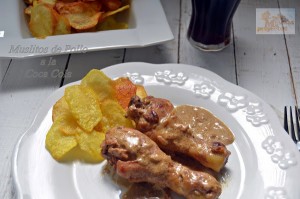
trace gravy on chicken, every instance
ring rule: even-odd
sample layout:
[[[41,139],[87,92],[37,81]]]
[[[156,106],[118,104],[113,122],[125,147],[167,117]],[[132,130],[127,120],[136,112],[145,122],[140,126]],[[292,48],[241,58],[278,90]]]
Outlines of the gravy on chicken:
[[[130,186],[130,188],[122,195],[121,199],[171,199],[171,197],[170,192],[165,189],[158,187],[154,187],[156,186],[149,183],[135,183]]]
[[[226,145],[231,144],[234,140],[234,136],[230,129],[220,120],[216,117],[210,112],[203,108],[187,105],[179,105],[172,111],[170,116],[165,118],[167,121],[174,123],[174,126],[182,126],[188,128],[192,131],[192,135],[209,142],[220,142]]]

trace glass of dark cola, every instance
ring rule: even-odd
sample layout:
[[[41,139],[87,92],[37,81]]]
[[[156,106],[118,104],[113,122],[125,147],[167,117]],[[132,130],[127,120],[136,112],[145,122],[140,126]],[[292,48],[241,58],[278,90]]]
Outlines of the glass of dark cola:
[[[241,0],[191,0],[193,9],[187,35],[188,39],[193,46],[199,49],[206,51],[218,51],[223,49],[230,44],[231,37],[231,33],[232,19],[235,12]]]

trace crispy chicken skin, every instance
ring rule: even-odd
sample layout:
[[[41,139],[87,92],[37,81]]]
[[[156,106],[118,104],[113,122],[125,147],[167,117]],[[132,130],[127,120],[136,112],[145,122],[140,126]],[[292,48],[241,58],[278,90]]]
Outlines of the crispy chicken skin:
[[[218,172],[223,168],[230,154],[225,145],[230,143],[234,140],[232,133],[225,125],[206,110],[199,111],[196,107],[188,106],[181,106],[174,108],[170,101],[150,96],[142,100],[137,97],[133,97],[129,105],[127,112],[127,116],[136,122],[136,129],[144,133],[154,141],[156,142],[161,149],[168,152],[184,154],[195,159],[203,165]],[[211,117],[209,121],[207,121],[207,116]],[[219,136],[225,134],[225,136],[221,137]]]
[[[221,187],[218,181],[210,175],[206,173],[192,170],[172,160],[170,156],[166,155],[157,145],[157,144],[144,134],[136,130],[123,127],[118,127],[111,129],[107,132],[105,140],[102,145],[102,154],[115,169],[117,174],[126,179],[132,182],[148,182],[157,185],[162,188],[167,187],[179,194],[182,195],[188,199],[215,199],[221,194]]]

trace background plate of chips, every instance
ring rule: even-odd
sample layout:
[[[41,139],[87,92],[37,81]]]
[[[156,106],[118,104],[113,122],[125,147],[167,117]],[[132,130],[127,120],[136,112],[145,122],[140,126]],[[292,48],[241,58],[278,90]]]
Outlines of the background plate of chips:
[[[49,36],[43,39],[37,39],[31,35],[24,11],[26,5],[23,0],[17,1],[4,0],[8,2],[3,2],[3,6],[0,7],[0,12],[4,17],[0,18],[1,27],[0,28],[0,57],[17,58],[62,54],[73,53],[84,53],[90,51],[124,48],[143,47],[160,43],[171,40],[174,38],[168,23],[162,6],[159,0],[131,0],[130,8],[127,10],[121,13],[119,17],[122,22],[128,23],[128,29],[110,30],[91,32],[83,32],[72,34]]]

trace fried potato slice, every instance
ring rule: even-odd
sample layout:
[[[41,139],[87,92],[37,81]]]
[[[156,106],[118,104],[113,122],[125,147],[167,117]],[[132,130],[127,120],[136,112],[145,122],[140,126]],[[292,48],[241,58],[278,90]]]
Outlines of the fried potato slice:
[[[55,18],[56,18],[57,23],[54,29],[54,33],[52,34],[57,35],[70,34],[71,32],[71,27],[69,22],[66,17],[62,16],[64,15],[60,15],[55,11],[53,10]]]
[[[33,7],[37,5],[39,0],[32,0],[32,5]]]
[[[128,29],[128,24],[126,23],[121,22],[117,22],[117,20],[113,17],[115,16],[111,16],[106,18],[102,21],[102,22],[98,24],[96,29],[101,31],[104,30],[111,30],[124,29]]]
[[[60,2],[66,3],[69,3],[79,1],[77,0],[58,0],[58,4]]]
[[[54,121],[58,118],[63,115],[71,115],[71,113],[69,109],[69,107],[66,101],[64,96],[61,98],[54,104],[52,112],[52,121]]]
[[[88,87],[80,85],[76,85],[68,87],[65,90],[65,98],[68,105],[73,116],[76,120],[79,126],[88,132],[91,132],[93,129],[99,122],[102,118],[102,114],[100,109],[99,102],[96,95],[92,89]]]
[[[98,162],[103,160],[104,159],[101,155],[101,144],[105,138],[105,134],[94,130],[90,133],[88,133],[88,134],[82,131],[77,134],[76,137],[78,144],[81,150],[87,153],[90,157],[89,158],[85,158],[93,162]]]
[[[41,3],[49,5],[50,7],[54,7],[54,5],[55,5],[57,0],[37,0],[37,3]]]
[[[104,132],[105,133],[106,132],[103,126],[103,124],[102,120],[105,119],[103,116],[102,119],[94,128],[94,130],[98,131],[99,132]]]
[[[84,7],[88,7],[92,9],[97,12],[101,11],[102,7],[102,6],[101,2],[97,0],[91,1],[86,1],[82,0],[80,1],[74,0],[66,1],[68,0],[61,1],[63,0],[59,0],[55,5],[55,7],[59,14],[70,14],[75,12],[79,12],[83,11]]]
[[[102,15],[103,14],[99,12],[94,14],[88,13],[87,13],[69,14],[65,15],[68,19],[70,23],[70,25],[74,28],[78,30],[85,30],[90,29],[94,27],[98,24],[98,22]]]
[[[117,101],[109,99],[107,99],[101,103],[101,108],[103,115],[103,119],[101,120],[103,128],[105,132],[109,129],[113,127],[117,126],[134,127],[133,122],[125,117],[126,113],[126,112]]]
[[[128,105],[132,97],[136,94],[137,88],[128,78],[122,77],[117,79],[114,82],[114,86],[117,100],[124,110],[128,108]]]
[[[24,0],[24,3],[30,5],[34,4],[33,3],[33,0]]]
[[[89,7],[93,8],[96,12],[100,12],[102,8],[102,5],[100,1],[94,0],[96,1],[82,1],[88,3]]]
[[[122,4],[123,3],[119,0],[102,0],[102,2],[107,10],[114,11],[112,10],[117,10]]]
[[[115,93],[113,85],[113,81],[108,77],[101,71],[96,69],[93,69],[82,79],[81,84],[82,85],[92,88],[97,95],[99,99],[99,101],[102,101],[107,98],[115,98]]]
[[[66,136],[63,132],[61,127],[62,127],[67,124],[67,123],[64,117],[61,117],[56,120],[55,120],[47,134],[46,139],[46,147],[49,151],[53,158],[57,160],[61,160],[67,153],[77,146],[77,141],[75,137],[76,136]]]
[[[78,2],[66,3],[60,2],[55,5],[57,6],[55,6],[59,13],[63,15],[68,19],[71,26],[72,27],[78,30],[84,30],[92,28],[96,26],[102,14],[103,13],[99,12],[101,8],[101,5],[94,2],[89,3],[80,1]]]
[[[134,127],[133,121],[125,117],[126,113],[126,108],[132,96],[141,92],[140,96],[146,96],[147,94],[143,86],[135,85],[127,78],[123,77],[113,81],[101,71],[94,69],[89,72],[82,80],[80,85],[75,85],[67,87],[63,97],[57,101],[53,107],[52,114],[53,124],[46,137],[46,147],[56,160],[62,161],[78,159],[90,162],[98,162],[103,160],[100,146],[105,137],[105,132],[109,129],[116,126]]]
[[[33,7],[32,5],[29,6],[24,9],[24,12],[25,14],[30,16],[31,15],[31,11]]]
[[[137,88],[136,95],[140,97],[140,98],[144,98],[148,96],[146,91],[144,87],[145,86],[140,85],[136,85]]]
[[[106,12],[103,14],[103,18],[107,18],[108,17],[116,14],[125,10],[129,9],[131,7],[128,5],[124,5],[126,6],[123,6],[119,8],[116,10]]]
[[[33,36],[37,38],[44,38],[48,36],[53,35],[54,29],[57,22],[56,23],[56,19],[53,13],[53,9],[47,5],[45,4],[36,4],[31,10],[31,15],[29,24],[29,28]]]
[[[61,120],[61,127],[59,128],[62,134],[63,133],[65,135],[76,135],[80,129],[80,128],[77,123],[75,119],[71,114],[67,114],[67,115],[60,116],[64,118],[62,122]]]

